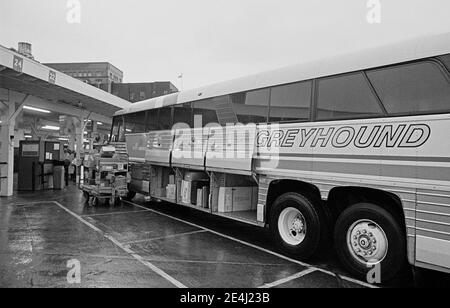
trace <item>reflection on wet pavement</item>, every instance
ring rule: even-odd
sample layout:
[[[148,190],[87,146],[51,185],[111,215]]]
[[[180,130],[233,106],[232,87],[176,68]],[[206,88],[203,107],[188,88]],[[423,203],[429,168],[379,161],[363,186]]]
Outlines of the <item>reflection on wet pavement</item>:
[[[120,206],[95,208],[84,206],[82,195],[75,187],[69,187],[63,192],[41,192],[34,194],[22,194],[0,200],[0,287],[175,287],[174,280],[187,287],[257,287],[277,281],[289,280],[277,287],[299,287],[342,286],[334,275],[313,271],[298,279],[288,279],[308,268],[303,265],[242,243],[231,238],[223,237],[199,226],[172,219],[141,207],[124,203]],[[81,267],[81,284],[69,284],[67,278],[70,268],[66,264],[71,259],[79,260]],[[347,281],[345,286],[352,287],[357,285]]]

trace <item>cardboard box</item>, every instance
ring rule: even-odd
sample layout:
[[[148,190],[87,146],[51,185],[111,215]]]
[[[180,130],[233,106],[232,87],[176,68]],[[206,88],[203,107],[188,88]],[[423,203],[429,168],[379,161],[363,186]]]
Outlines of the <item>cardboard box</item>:
[[[183,182],[181,178],[180,177],[176,177],[176,196],[177,194],[176,202],[178,203],[182,203],[182,182]]]
[[[218,210],[220,213],[224,213],[256,210],[258,198],[257,197],[257,187],[220,187],[219,190],[218,206]]]
[[[150,192],[150,195],[155,196],[161,196],[160,194],[160,190],[163,186],[163,168],[161,167],[152,167],[151,170]]]
[[[171,185],[175,184],[175,175],[169,175],[169,185]]]
[[[150,181],[142,181],[142,192],[149,193],[150,193]]]
[[[209,195],[210,197],[209,190],[209,186],[204,186],[202,189],[202,207],[208,209],[209,207]]]
[[[174,184],[168,184],[166,188],[166,196],[167,198],[172,200],[176,200],[176,185]]]
[[[187,204],[191,204],[191,196],[192,186],[192,182],[182,180],[181,191],[181,198],[183,203]]]
[[[197,189],[197,198],[196,205],[199,207],[203,207],[203,189],[199,188],[201,189]]]

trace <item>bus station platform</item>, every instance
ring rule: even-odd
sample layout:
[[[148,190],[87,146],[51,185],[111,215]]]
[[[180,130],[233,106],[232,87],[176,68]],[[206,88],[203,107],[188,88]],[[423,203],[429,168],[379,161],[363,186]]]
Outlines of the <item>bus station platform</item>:
[[[131,103],[100,89],[43,65],[35,60],[26,57],[0,45],[0,125],[1,129],[0,138],[0,196],[11,196],[13,192],[14,160],[14,149],[23,138],[19,138],[17,132],[19,119],[26,113],[33,119],[31,126],[32,134],[36,135],[42,133],[41,137],[45,137],[49,132],[42,132],[46,127],[53,130],[60,130],[58,116],[63,115],[71,118],[75,128],[69,132],[67,138],[73,147],[76,143],[78,152],[83,148],[84,134],[87,121],[91,121],[96,124],[101,123],[106,127],[110,127],[112,120],[112,115],[117,111],[128,107]]]

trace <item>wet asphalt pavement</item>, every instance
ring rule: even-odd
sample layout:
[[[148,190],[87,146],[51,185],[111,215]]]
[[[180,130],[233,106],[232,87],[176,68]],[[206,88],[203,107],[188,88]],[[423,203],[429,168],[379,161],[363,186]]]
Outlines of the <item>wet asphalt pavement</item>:
[[[131,203],[125,203],[112,207],[107,206],[93,207],[85,206],[82,194],[74,185],[63,191],[49,191],[33,193],[18,193],[13,197],[0,199],[0,287],[129,287],[252,288],[261,286],[283,288],[322,287],[368,287],[365,283],[348,278],[336,259],[332,249],[306,264],[281,255],[274,249],[267,230],[216,217],[190,209],[164,203],[149,203],[139,196]],[[69,284],[67,277],[71,267],[67,267],[70,259],[79,261],[81,273],[81,283]],[[411,271],[406,271],[388,286],[393,287],[408,287],[413,285]],[[448,275],[438,275],[439,286],[448,284]]]

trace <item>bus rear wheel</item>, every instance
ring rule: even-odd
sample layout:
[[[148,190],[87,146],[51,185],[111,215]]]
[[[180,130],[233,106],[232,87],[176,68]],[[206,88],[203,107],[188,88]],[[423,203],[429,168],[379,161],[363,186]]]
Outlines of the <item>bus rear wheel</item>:
[[[336,223],[334,235],[337,254],[341,262],[346,268],[350,272],[358,278],[374,283],[383,283],[390,280],[404,267],[406,259],[406,241],[404,232],[400,226],[394,215],[377,205],[369,203],[360,203],[352,206],[347,209],[341,214]]]
[[[286,253],[304,260],[311,258],[319,249],[324,238],[325,224],[324,214],[318,206],[319,202],[313,198],[296,193],[287,193],[278,197],[272,206],[269,219],[269,224],[272,235],[279,248]]]

